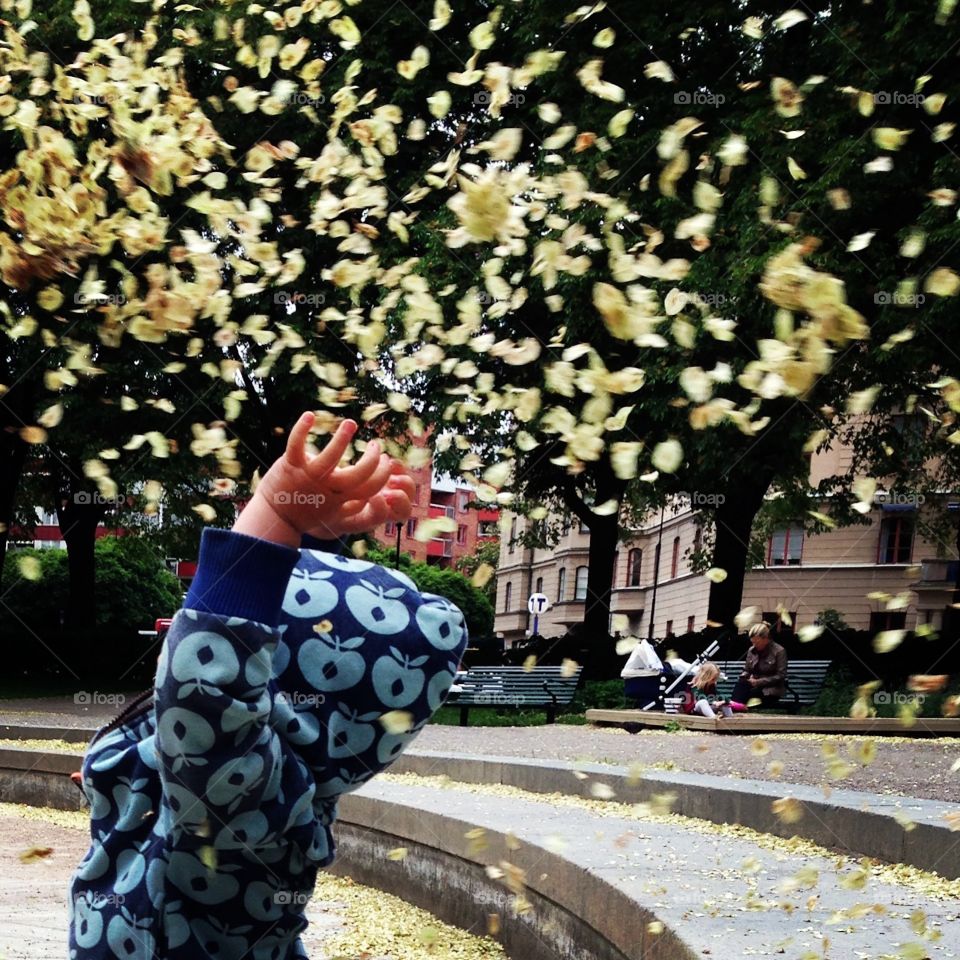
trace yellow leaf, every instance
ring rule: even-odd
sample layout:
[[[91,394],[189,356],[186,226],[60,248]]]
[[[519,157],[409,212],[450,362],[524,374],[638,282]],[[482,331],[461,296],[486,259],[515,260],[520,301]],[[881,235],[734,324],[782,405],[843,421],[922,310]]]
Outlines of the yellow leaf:
[[[408,732],[412,729],[414,719],[412,713],[402,710],[393,710],[383,714],[380,718],[380,723],[387,733],[392,735],[396,735]]]

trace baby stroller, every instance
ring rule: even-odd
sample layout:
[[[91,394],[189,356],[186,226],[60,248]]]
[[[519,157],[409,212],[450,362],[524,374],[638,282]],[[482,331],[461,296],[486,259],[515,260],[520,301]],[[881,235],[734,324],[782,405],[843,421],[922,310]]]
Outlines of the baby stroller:
[[[692,696],[690,688],[692,678],[699,666],[710,659],[719,650],[719,643],[715,640],[690,663],[678,660],[661,661],[648,641],[640,640],[620,674],[625,682],[625,695],[628,700],[633,700],[636,706],[645,711],[655,709],[670,713],[681,712],[683,704]]]

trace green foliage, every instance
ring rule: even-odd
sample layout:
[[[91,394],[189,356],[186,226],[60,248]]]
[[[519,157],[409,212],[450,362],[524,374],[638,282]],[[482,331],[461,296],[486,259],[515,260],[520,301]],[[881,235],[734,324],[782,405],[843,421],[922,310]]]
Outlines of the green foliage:
[[[97,629],[110,634],[136,634],[136,630],[151,627],[156,617],[171,616],[181,605],[181,587],[176,577],[163,566],[162,559],[150,545],[134,537],[106,537],[97,541],[95,550],[97,603]],[[12,633],[32,632],[42,639],[60,631],[62,614],[68,602],[69,577],[66,551],[23,549],[8,552],[4,564],[4,581],[7,594],[0,616],[0,624]],[[40,564],[40,577],[35,580],[26,579],[21,573],[20,562],[23,557],[36,557]]]
[[[454,568],[468,578],[472,578],[480,566],[486,565],[496,570],[499,561],[500,543],[499,539],[481,542],[473,554],[460,558]],[[496,596],[496,576],[491,576],[480,590],[493,606]]]
[[[411,578],[420,590],[444,597],[456,605],[464,615],[472,643],[492,634],[494,617],[493,603],[486,592],[473,586],[468,578],[458,571],[412,560],[407,554],[400,554],[400,569]],[[371,547],[367,551],[364,558],[390,568],[396,567],[394,550]]]
[[[826,608],[818,613],[817,617],[817,621],[826,628],[834,631],[849,630],[850,628],[849,624],[845,621],[841,612],[833,608]]]

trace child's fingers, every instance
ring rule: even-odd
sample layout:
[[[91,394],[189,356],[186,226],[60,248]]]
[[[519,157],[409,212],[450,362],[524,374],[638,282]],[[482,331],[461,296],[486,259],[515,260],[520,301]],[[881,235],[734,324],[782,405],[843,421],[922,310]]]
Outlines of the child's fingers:
[[[384,491],[385,485],[390,476],[390,461],[384,454],[371,476],[356,487],[349,488],[351,498],[362,499],[367,499]]]
[[[351,499],[357,498],[356,490],[370,477],[379,466],[381,458],[380,446],[377,440],[373,440],[368,443],[364,453],[356,464],[346,467],[334,469],[328,476],[323,475],[330,491],[337,492],[349,493]]]
[[[357,429],[356,422],[348,419],[341,422],[330,441],[320,452],[305,465],[312,478],[321,479],[334,471],[345,453],[348,446]]]
[[[386,503],[382,497],[377,496],[368,501],[362,510],[352,516],[344,518],[337,524],[338,528],[345,533],[358,533],[370,531],[384,523],[389,517],[389,510]]]
[[[388,479],[386,487],[387,491],[394,490],[398,490],[404,492],[412,501],[415,496],[416,485],[412,477],[408,475],[391,475]]]
[[[305,411],[297,420],[290,432],[286,446],[285,455],[291,466],[302,467],[306,461],[306,442],[315,417],[312,411]]]
[[[404,492],[387,490],[383,496],[390,511],[390,515],[389,519],[396,521],[400,521],[408,519],[412,512],[412,504],[411,500]]]

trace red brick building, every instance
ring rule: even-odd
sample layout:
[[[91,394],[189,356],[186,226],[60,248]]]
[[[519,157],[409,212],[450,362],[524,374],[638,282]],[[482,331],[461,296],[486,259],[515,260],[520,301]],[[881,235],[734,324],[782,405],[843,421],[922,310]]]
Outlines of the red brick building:
[[[460,558],[473,554],[480,543],[497,540],[499,536],[499,510],[472,506],[476,498],[472,489],[447,477],[434,474],[430,465],[412,471],[416,489],[411,517],[403,524],[388,523],[372,534],[382,546],[389,549],[396,549],[398,542],[401,553],[409,554],[413,560],[425,562],[443,567],[453,567]],[[457,522],[457,530],[436,536],[425,543],[414,538],[418,524],[426,520],[443,516],[449,517]]]

